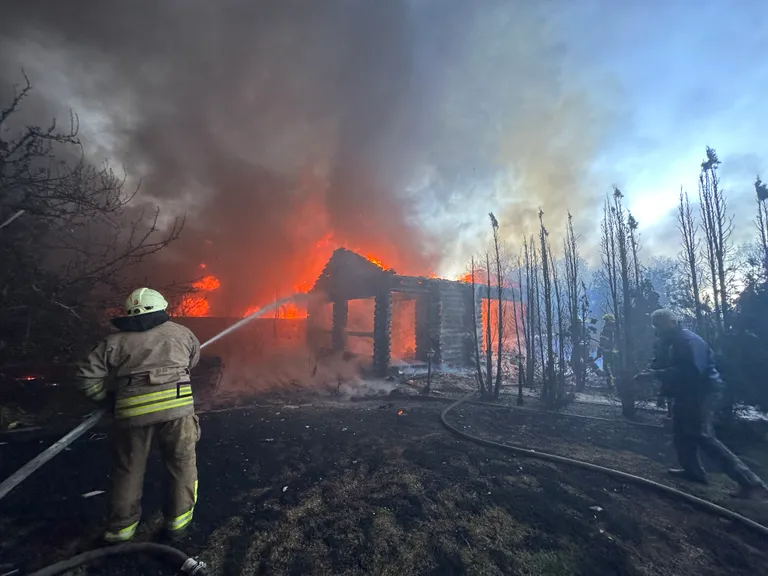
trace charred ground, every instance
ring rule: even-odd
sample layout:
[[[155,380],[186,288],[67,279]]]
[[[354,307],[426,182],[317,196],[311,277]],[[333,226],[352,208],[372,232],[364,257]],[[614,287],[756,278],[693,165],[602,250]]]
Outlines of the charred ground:
[[[652,574],[664,575],[761,573],[768,558],[763,541],[738,527],[652,493],[597,475],[526,459],[467,443],[447,433],[437,422],[445,403],[397,399],[331,404],[314,401],[309,405],[300,401],[203,414],[199,458],[201,490],[194,531],[179,547],[191,554],[198,554],[219,574]],[[32,477],[2,502],[0,559],[31,568],[64,558],[93,545],[105,507],[104,494],[84,500],[80,494],[107,488],[107,439],[97,434],[79,442]],[[668,434],[664,429],[472,405],[460,407],[450,418],[455,424],[482,437],[518,442],[661,479],[672,458]],[[161,471],[159,461],[151,460],[145,492],[145,515],[139,539],[151,539],[160,526]],[[28,439],[1,445],[0,475],[6,476],[43,448],[48,440]],[[86,573],[164,573],[151,559],[128,558]],[[727,500],[725,479],[713,474],[713,486],[697,490],[704,497]],[[768,522],[768,506],[761,502],[743,505],[742,511],[759,521]],[[755,444],[746,455],[760,454],[762,447]]]

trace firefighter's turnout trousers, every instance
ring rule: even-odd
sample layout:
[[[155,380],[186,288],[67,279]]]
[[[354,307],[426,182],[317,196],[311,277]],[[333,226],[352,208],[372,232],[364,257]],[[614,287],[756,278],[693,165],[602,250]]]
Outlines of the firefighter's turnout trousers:
[[[124,541],[133,538],[141,516],[141,497],[146,464],[153,442],[157,442],[168,478],[164,510],[167,531],[180,531],[191,522],[197,498],[198,485],[195,448],[200,436],[199,420],[195,414],[190,383],[119,387],[115,407],[116,424],[113,436],[113,461],[109,499],[110,508],[106,541]]]

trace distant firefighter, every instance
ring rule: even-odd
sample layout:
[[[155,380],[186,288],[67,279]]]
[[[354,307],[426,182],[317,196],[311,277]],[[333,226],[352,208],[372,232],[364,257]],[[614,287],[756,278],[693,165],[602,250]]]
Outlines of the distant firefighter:
[[[600,335],[597,353],[597,358],[603,358],[603,370],[606,376],[607,387],[611,390],[614,386],[615,380],[614,372],[615,373],[617,355],[616,344],[616,330],[615,317],[611,314],[605,314],[603,318],[604,322],[604,326]]]
[[[589,349],[589,345],[590,339],[582,318],[579,315],[570,327],[572,343],[571,365],[576,381],[576,385],[577,391],[581,391],[585,388],[586,375],[588,368],[595,370],[594,361],[590,356]]]
[[[680,327],[674,314],[667,310],[659,309],[650,316],[659,340],[655,349],[657,355],[652,362],[650,368],[636,376],[637,380],[658,378],[661,382],[661,394],[673,400],[672,410],[674,445],[682,468],[668,470],[673,476],[696,482],[707,483],[706,473],[699,458],[699,448],[720,465],[727,474],[740,485],[740,491],[734,496],[747,497],[768,490],[762,480],[714,436],[712,425],[713,409],[721,395],[722,383],[715,364],[714,353],[706,342],[692,331]]]
[[[108,526],[103,538],[109,542],[123,542],[133,538],[140,520],[142,488],[147,459],[153,442],[158,442],[169,479],[165,505],[166,529],[170,537],[179,537],[191,522],[197,498],[196,444],[200,436],[199,422],[194,410],[194,403],[190,381],[190,371],[199,361],[200,345],[196,337],[186,328],[170,321],[166,311],[168,304],[160,293],[148,288],[139,288],[125,302],[126,316],[114,319],[113,323],[119,331],[108,336],[96,345],[88,357],[78,368],[78,386],[86,395],[98,402],[113,404],[115,421]],[[106,384],[114,395],[114,401],[108,400]]]

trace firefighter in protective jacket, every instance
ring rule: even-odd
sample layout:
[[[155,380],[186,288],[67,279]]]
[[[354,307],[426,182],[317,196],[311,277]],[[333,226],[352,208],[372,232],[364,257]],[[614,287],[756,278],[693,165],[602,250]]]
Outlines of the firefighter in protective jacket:
[[[109,542],[129,541],[135,534],[141,515],[141,497],[146,463],[153,440],[158,443],[169,479],[165,505],[166,529],[171,537],[181,535],[191,522],[197,498],[198,485],[195,448],[200,436],[199,420],[195,414],[189,371],[198,363],[201,345],[189,329],[170,321],[166,311],[168,304],[160,293],[148,288],[139,288],[129,296],[125,304],[126,316],[114,319],[113,324],[119,331],[109,335],[95,346],[85,362],[79,365],[77,376],[78,386],[89,397],[97,401],[106,401],[108,391],[114,394],[114,438],[108,524],[104,538]]]

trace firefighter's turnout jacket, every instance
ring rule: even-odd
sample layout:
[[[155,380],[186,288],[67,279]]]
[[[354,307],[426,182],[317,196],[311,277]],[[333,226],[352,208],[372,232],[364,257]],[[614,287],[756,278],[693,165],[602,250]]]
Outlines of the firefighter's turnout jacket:
[[[185,327],[168,320],[167,314],[163,311],[140,316],[119,318],[113,322],[121,331],[109,335],[95,346],[84,363],[79,366],[77,377],[81,390],[96,401],[105,397],[105,387],[115,393],[114,418],[119,427],[143,426],[172,420],[194,414],[194,404],[190,382],[190,370],[199,362],[200,344],[192,332]]]

